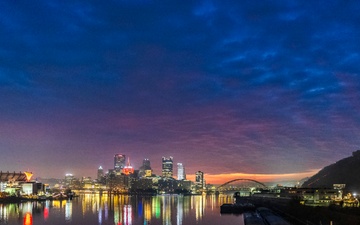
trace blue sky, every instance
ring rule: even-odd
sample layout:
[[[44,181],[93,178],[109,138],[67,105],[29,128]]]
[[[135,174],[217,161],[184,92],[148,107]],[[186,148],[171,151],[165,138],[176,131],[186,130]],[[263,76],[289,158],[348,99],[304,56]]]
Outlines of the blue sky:
[[[175,162],[182,162],[190,175],[201,169],[208,174],[231,174],[235,173],[266,174],[303,173],[316,170],[347,156],[360,147],[360,55],[360,3],[356,1],[134,1],[1,1],[0,6],[0,126],[1,171],[30,170],[41,177],[61,177],[68,172],[81,176],[95,176],[97,167],[111,168],[114,153],[124,153],[138,169],[143,158],[149,158],[155,171],[160,174],[161,156],[173,156]]]

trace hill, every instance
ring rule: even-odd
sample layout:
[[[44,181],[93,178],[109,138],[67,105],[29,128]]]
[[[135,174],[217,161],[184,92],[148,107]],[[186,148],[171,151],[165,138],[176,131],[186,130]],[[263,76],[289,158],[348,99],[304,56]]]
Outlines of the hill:
[[[325,187],[332,188],[334,184],[346,184],[345,190],[352,192],[360,191],[360,150],[359,150],[352,153],[352,156],[342,159],[335,163],[325,167],[316,174],[306,181],[301,187],[309,187],[316,188]]]

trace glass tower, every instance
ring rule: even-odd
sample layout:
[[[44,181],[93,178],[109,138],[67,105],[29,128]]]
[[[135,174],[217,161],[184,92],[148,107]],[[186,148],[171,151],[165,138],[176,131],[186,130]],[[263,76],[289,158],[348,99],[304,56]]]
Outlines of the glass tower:
[[[121,154],[115,154],[114,157],[114,170],[116,171],[120,171],[124,168],[126,164],[126,160],[125,155]]]
[[[97,176],[98,181],[100,181],[104,175],[103,169],[101,165],[98,169]]]
[[[173,176],[173,157],[170,156],[169,158],[163,157],[162,158],[162,176],[165,178],[172,178]]]
[[[197,171],[195,175],[195,184],[198,188],[203,189],[205,188],[205,184],[204,173],[201,171]]]
[[[178,171],[177,178],[178,180],[182,180],[186,179],[185,173],[185,169],[182,163],[177,163],[177,170],[178,168],[177,173]]]

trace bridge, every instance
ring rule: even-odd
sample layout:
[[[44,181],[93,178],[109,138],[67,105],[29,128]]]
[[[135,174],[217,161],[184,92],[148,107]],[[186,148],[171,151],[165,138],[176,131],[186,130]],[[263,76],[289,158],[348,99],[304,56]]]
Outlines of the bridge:
[[[261,189],[268,189],[268,187],[263,183],[252,179],[238,178],[239,179],[235,179],[228,181],[221,185],[216,188],[216,192],[219,193],[224,193],[228,194],[238,192],[241,194],[239,195],[250,195],[257,191]],[[236,185],[232,185],[234,186],[228,185],[239,181],[243,181],[247,183],[248,184]]]

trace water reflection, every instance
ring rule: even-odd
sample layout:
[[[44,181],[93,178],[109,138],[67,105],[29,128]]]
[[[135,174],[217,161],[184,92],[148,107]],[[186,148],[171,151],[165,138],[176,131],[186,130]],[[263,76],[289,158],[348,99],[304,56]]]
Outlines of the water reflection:
[[[37,202],[29,202],[13,204],[0,204],[0,224],[15,224],[30,225],[35,224],[39,225],[44,224],[59,224],[79,222],[89,224],[100,225],[104,224],[127,225],[153,225],[160,224],[165,225],[208,224],[209,220],[217,224],[217,219],[220,223],[223,219],[234,220],[239,225],[238,218],[221,216],[219,212],[219,206],[224,203],[232,202],[232,196],[207,196],[203,195],[189,196],[176,195],[144,196],[110,195],[106,194],[84,194],[73,200],[64,200]]]
[[[177,199],[177,225],[182,225],[183,219],[183,203],[184,199],[183,196],[179,196]]]
[[[28,213],[25,213],[24,219],[24,223],[22,224],[27,225],[32,225],[32,214],[30,212],[26,212]]]
[[[70,222],[72,218],[72,201],[68,200],[65,204],[65,220],[66,222]]]
[[[49,216],[49,203],[51,202],[48,201],[45,203],[43,215],[44,221],[48,221],[47,220]]]

